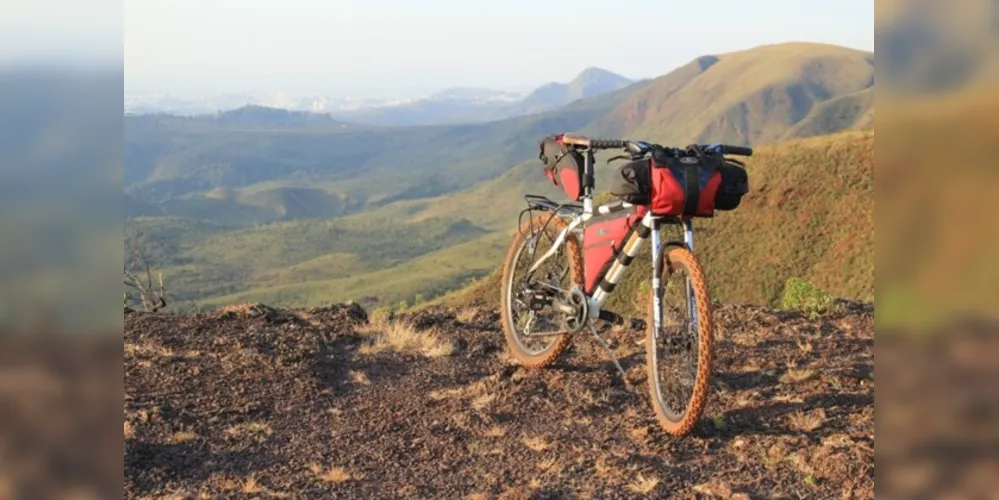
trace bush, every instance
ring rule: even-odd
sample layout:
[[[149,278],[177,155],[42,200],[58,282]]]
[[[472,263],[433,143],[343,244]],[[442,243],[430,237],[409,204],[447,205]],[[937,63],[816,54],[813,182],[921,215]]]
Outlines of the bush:
[[[830,295],[802,278],[792,277],[785,284],[780,305],[782,309],[791,309],[800,310],[807,313],[814,318],[830,309],[833,305],[833,301]]]
[[[394,318],[394,310],[388,306],[373,309],[369,315],[369,323],[375,325],[387,323]]]

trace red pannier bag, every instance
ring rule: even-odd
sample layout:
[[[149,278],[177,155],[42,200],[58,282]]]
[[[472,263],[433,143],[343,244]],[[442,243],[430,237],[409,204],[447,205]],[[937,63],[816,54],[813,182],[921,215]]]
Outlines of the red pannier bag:
[[[565,146],[561,141],[562,135],[547,136],[539,142],[539,159],[543,162],[546,176],[557,186],[561,186],[571,201],[579,201],[583,195],[585,160],[582,154]]]
[[[592,293],[603,275],[609,267],[616,253],[623,247],[632,228],[638,225],[647,211],[646,207],[639,206],[629,212],[621,212],[606,216],[600,216],[590,220],[584,229],[583,242],[584,265],[585,271],[585,293]]]

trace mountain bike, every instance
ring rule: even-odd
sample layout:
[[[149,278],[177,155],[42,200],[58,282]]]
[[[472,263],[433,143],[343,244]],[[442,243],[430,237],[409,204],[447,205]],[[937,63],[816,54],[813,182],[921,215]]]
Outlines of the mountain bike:
[[[501,322],[511,354],[523,367],[542,368],[554,362],[566,349],[573,335],[588,328],[630,388],[626,373],[595,326],[595,320],[623,326],[625,318],[603,307],[647,239],[651,241],[652,272],[645,324],[648,380],[653,409],[662,428],[672,436],[688,435],[702,415],[708,394],[711,369],[713,330],[708,289],[702,267],[693,253],[694,233],[691,216],[657,216],[645,205],[620,200],[594,207],[594,151],[621,149],[633,163],[654,156],[679,159],[675,164],[694,163],[694,156],[752,155],[750,148],[717,144],[679,149],[639,141],[595,139],[562,133],[558,141],[568,151],[584,158],[580,191],[576,203],[558,203],[541,195],[524,195],[528,206],[520,215],[520,220],[504,264],[501,289]],[[663,240],[667,227],[676,225],[683,235],[682,240]]]

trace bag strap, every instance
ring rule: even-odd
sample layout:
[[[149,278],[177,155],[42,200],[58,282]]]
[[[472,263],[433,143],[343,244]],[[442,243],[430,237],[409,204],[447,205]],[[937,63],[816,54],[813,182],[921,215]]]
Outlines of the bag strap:
[[[690,216],[696,215],[697,210],[699,203],[700,192],[699,183],[699,165],[685,165],[686,193],[683,214]]]
[[[699,204],[700,192],[700,185],[699,181],[700,169],[707,166],[707,159],[704,153],[698,145],[691,145],[686,149],[699,159],[698,163],[693,165],[685,165],[685,179],[686,183],[684,208],[683,211],[684,215],[691,216],[696,215]]]

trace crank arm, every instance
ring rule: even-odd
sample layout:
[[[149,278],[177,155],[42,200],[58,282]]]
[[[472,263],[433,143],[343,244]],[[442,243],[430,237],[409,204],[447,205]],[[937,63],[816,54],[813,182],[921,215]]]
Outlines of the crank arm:
[[[552,303],[554,309],[565,314],[570,315],[574,315],[579,311],[574,307],[559,300],[557,300]]]

